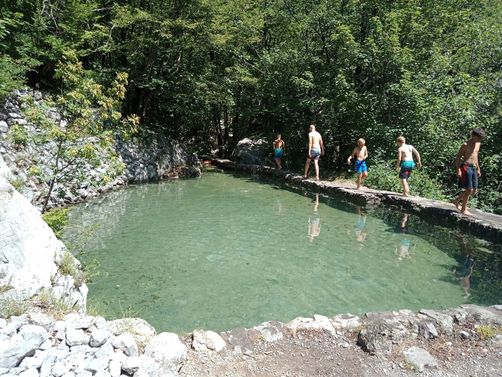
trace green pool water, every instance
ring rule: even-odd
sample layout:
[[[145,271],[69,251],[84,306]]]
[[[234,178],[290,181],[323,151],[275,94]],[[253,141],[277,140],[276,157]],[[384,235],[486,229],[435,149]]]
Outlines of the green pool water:
[[[446,229],[431,226],[416,217],[390,210],[368,210],[310,193],[305,193],[248,178],[219,173],[206,173],[201,179],[132,186],[72,209],[64,240],[76,250],[86,250],[77,256],[91,272],[89,306],[108,318],[138,316],[145,319],[160,331],[186,332],[201,328],[218,331],[239,327],[250,327],[267,320],[288,321],[298,316],[327,315],[350,312],[356,314],[372,311],[451,307],[468,302],[488,304],[502,302],[500,278],[500,247],[459,235]]]

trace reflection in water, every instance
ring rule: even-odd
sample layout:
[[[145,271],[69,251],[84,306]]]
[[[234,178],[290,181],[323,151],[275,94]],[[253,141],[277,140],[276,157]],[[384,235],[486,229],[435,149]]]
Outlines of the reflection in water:
[[[366,228],[366,220],[367,216],[360,206],[358,206],[357,209],[358,219],[357,217],[355,228],[355,232],[356,240],[360,245],[362,247],[365,240],[366,240],[367,235]]]
[[[321,227],[320,221],[319,206],[319,193],[316,193],[315,196],[314,212],[313,213],[309,218],[308,223],[308,236],[310,240],[310,242],[313,242],[314,238],[318,236],[319,236]]]
[[[502,299],[500,247],[475,240],[475,268],[466,260],[467,254],[460,256],[458,240],[449,229],[432,226],[419,218],[379,207],[358,209],[335,198],[304,196],[302,191],[279,190],[274,186],[213,172],[199,180],[175,181],[127,188],[71,210],[70,227],[78,230],[84,223],[100,226],[80,259],[86,265],[95,260],[100,262],[99,274],[89,284],[89,303],[109,318],[123,317],[126,311],[138,312],[160,331],[191,331],[195,328],[218,330],[251,325],[272,319],[285,321],[319,312],[328,315],[346,312],[360,313],[385,310],[453,307],[467,302],[459,278],[467,288],[470,302],[492,305]],[[394,251],[412,256],[408,264],[398,260]],[[461,272],[453,272],[452,266],[465,266]],[[305,237],[305,216],[308,220],[308,237]],[[66,241],[73,239],[71,232],[66,232]],[[322,238],[320,233],[322,212]]]
[[[398,257],[399,261],[406,258],[410,258],[412,250],[414,250],[415,244],[409,237],[409,231],[408,224],[409,214],[404,212],[402,218],[400,222],[400,231],[401,235],[398,246],[396,248],[395,253]]]
[[[473,246],[469,244],[468,240],[465,237],[461,236],[459,238],[459,248],[464,258],[464,261],[461,266],[459,270],[455,270],[455,275],[461,282],[464,292],[464,298],[467,298],[471,295],[470,290],[471,285],[470,281],[473,271],[475,263],[474,250]]]

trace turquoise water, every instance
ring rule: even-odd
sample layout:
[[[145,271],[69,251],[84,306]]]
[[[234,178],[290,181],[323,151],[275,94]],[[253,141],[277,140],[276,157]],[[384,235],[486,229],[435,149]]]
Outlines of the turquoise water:
[[[64,238],[66,242],[86,251],[78,256],[91,270],[89,305],[108,318],[140,315],[160,331],[187,332],[197,328],[219,331],[236,327],[249,327],[267,320],[288,321],[298,316],[311,316],[316,313],[330,316],[339,313],[359,313],[405,308],[411,309],[451,307],[474,300],[474,268],[470,266],[467,248],[487,256],[477,257],[476,264],[500,254],[491,245],[450,235],[448,230],[430,226],[417,218],[393,211],[370,211],[310,193],[297,192],[270,184],[220,173],[206,173],[202,178],[129,187],[72,209]],[[486,303],[501,301],[500,290],[494,289],[492,294],[483,288],[483,297],[475,298]],[[482,272],[478,280],[488,276],[499,284],[500,258],[496,269]],[[471,286],[466,289],[466,278]]]

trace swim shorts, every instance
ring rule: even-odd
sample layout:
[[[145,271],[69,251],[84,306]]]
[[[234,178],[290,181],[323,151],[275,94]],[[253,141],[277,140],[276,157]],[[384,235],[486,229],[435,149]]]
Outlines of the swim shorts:
[[[310,151],[310,158],[316,160],[318,160],[320,157],[321,153],[321,149],[319,148],[312,148]]]
[[[274,158],[282,158],[283,156],[283,149],[281,148],[275,148],[274,151]]]
[[[355,169],[357,174],[360,174],[368,171],[367,166],[365,160],[356,160],[355,163]]]
[[[461,171],[461,175],[459,179],[459,184],[460,188],[467,189],[478,189],[478,178],[477,169],[475,165],[471,164],[464,164],[460,166]]]
[[[407,179],[410,177],[411,173],[415,166],[415,165],[414,161],[408,160],[406,161],[402,161],[401,163],[401,167],[399,175],[399,178],[403,179]]]

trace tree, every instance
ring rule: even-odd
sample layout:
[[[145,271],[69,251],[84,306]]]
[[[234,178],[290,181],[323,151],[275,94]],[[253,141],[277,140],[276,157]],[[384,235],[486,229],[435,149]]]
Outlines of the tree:
[[[101,163],[102,154],[103,150],[112,158],[116,158],[113,148],[115,135],[119,133],[126,136],[136,131],[139,120],[135,115],[123,118],[119,110],[120,105],[125,96],[127,81],[127,73],[118,73],[112,85],[108,89],[96,83],[89,72],[85,70],[78,60],[74,51],[68,51],[57,65],[55,78],[60,84],[60,94],[45,99],[41,104],[33,103],[26,109],[26,114],[42,131],[35,141],[46,144],[52,147],[52,156],[48,183],[49,187],[43,205],[42,212],[46,211],[55,183],[67,180],[81,179],[79,169],[88,163],[96,166]],[[119,172],[122,167],[116,159],[115,169]]]

